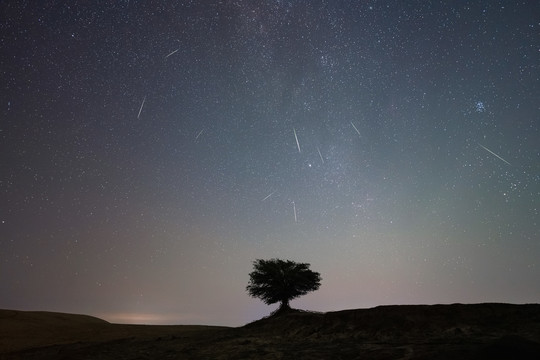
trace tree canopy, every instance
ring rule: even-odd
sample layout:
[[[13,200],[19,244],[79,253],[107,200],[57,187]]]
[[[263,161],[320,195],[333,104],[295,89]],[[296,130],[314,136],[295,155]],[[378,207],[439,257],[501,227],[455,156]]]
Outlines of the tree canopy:
[[[320,274],[309,269],[310,264],[306,263],[299,263],[288,260],[273,259],[267,260],[258,259],[253,262],[254,270],[249,274],[250,280],[246,288],[250,296],[261,299],[265,304],[269,305],[279,302],[281,303],[278,311],[290,309],[289,302],[293,299],[319,289],[321,278]]]

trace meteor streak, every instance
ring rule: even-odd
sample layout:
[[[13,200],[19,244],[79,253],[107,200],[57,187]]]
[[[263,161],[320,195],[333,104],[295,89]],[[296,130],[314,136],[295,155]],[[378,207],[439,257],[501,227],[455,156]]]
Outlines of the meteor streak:
[[[321,153],[319,148],[317,146],[317,150],[321,160],[324,165],[324,160]]]
[[[146,96],[145,96],[140,107],[139,113],[138,114],[137,118],[138,120],[140,116],[144,105],[145,104]]]
[[[271,193],[261,200],[262,201],[264,201],[270,197],[275,193],[275,191]]]
[[[295,222],[297,222],[297,216],[296,209],[294,201],[292,202],[293,206],[294,218]]]
[[[361,135],[359,131],[356,127],[352,122],[350,122],[355,131],[357,132],[360,137]]]
[[[195,140],[197,140],[200,135],[204,132],[204,129],[203,129],[196,135]]]
[[[500,156],[495,153],[489,149],[479,143],[477,144],[487,151],[502,161],[511,166],[511,164]]]
[[[167,55],[166,54],[165,59],[172,55],[176,53],[179,49],[177,49]]]
[[[297,146],[299,153],[301,153],[301,151],[299,143],[295,129],[294,127],[293,130]]]

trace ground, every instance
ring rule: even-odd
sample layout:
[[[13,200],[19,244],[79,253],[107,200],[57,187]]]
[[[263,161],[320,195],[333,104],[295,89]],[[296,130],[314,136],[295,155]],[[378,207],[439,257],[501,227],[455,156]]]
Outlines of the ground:
[[[153,326],[112,324],[90,316],[54,313],[0,310],[0,359],[210,359],[441,359],[540,359],[540,305],[482,304],[454,305],[434,305],[382,306],[370,309],[361,309],[322,313],[295,311],[265,318],[238,328],[203,326]]]

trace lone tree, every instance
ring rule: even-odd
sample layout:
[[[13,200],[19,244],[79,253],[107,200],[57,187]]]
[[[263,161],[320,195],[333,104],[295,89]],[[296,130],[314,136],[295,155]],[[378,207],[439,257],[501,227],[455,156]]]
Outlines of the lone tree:
[[[258,259],[253,262],[254,270],[249,274],[250,280],[246,288],[249,295],[255,298],[260,298],[264,303],[268,305],[280,302],[281,304],[276,313],[280,313],[283,311],[290,310],[289,302],[293,299],[306,294],[319,288],[321,279],[320,274],[309,269],[310,264],[304,263],[298,263],[288,260],[273,259],[267,260]]]

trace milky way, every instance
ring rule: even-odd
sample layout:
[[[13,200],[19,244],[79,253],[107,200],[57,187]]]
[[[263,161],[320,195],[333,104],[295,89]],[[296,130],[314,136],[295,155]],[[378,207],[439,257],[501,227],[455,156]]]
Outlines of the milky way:
[[[237,1],[111,2],[5,2],[0,5],[0,275],[0,308],[86,313],[117,322],[242,325],[274,310],[244,292],[254,259],[279,257],[308,263],[323,276],[321,289],[292,302],[293,307],[323,311],[391,304],[473,302],[537,302],[540,298],[540,83],[539,2],[530,1],[254,1]]]

